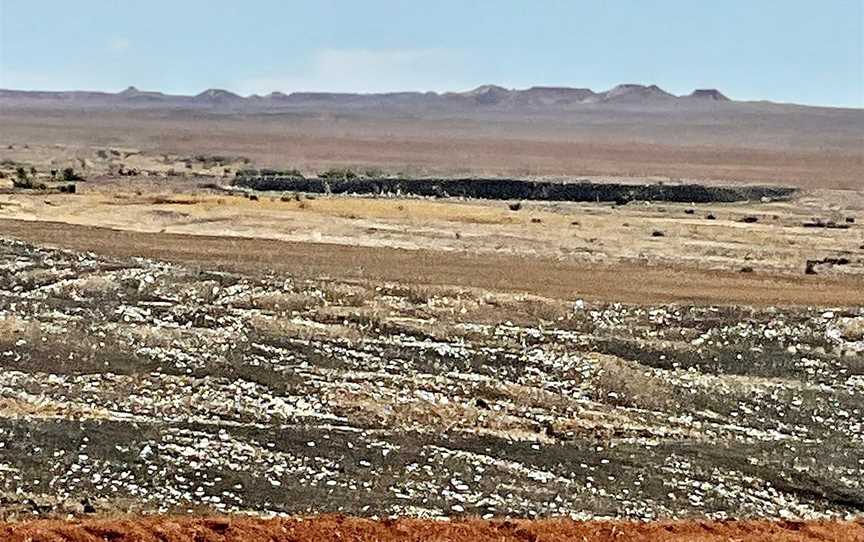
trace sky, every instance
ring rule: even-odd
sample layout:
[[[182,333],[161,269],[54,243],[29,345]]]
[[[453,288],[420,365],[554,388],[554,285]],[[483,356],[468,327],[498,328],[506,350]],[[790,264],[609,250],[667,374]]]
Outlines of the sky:
[[[128,86],[179,94],[195,94],[207,88],[224,88],[241,94],[304,91],[374,92],[406,90],[435,91],[466,90],[488,82],[515,89],[537,85],[587,87],[599,92],[620,83],[654,84],[679,95],[697,88],[717,88],[733,98],[864,108],[864,0],[523,0],[437,0],[433,2],[385,0],[167,0],[0,0],[0,88],[55,90],[102,90],[116,92]]]

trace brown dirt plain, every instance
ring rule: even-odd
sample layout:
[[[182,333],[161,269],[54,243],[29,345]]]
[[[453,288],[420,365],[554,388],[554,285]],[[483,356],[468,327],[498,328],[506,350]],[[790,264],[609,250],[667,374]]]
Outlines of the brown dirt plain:
[[[339,541],[364,542],[412,541],[444,542],[468,540],[483,542],[546,542],[563,540],[601,542],[611,541],[622,542],[752,542],[769,540],[779,542],[864,541],[864,524],[852,522],[712,522],[706,521],[637,523],[615,522],[578,522],[562,520],[530,521],[498,521],[460,520],[449,522],[410,520],[373,521],[332,516],[315,518],[278,519],[268,520],[245,518],[151,518],[72,522],[42,521],[0,526],[0,536],[11,542],[97,542],[107,540],[119,542],[170,542],[192,540],[203,542],[238,542],[252,540],[266,540],[274,542]]]
[[[509,210],[506,202],[260,194],[257,200],[200,186],[231,184],[223,172],[198,168],[185,177],[139,177],[119,179],[103,173],[80,185],[78,195],[14,191],[0,196],[0,232],[7,237],[123,257],[141,256],[245,272],[275,271],[300,276],[478,288],[549,296],[635,303],[691,302],[728,304],[853,306],[864,301],[861,276],[864,271],[864,231],[859,223],[864,211],[864,193],[858,191],[814,189],[803,192],[790,201],[690,205],[671,203],[634,203],[626,206],[586,203],[527,203],[518,211]],[[807,260],[841,261],[845,264],[818,266],[816,275],[804,275]],[[157,169],[163,161],[138,155],[137,167]],[[803,225],[817,220],[831,221],[845,228],[808,228]],[[91,158],[91,170],[99,166],[97,158]]]
[[[246,157],[261,167],[296,167],[313,171],[335,166],[372,167],[411,174],[611,176],[783,183],[809,188],[859,189],[863,164],[864,118],[861,111],[736,103],[717,109],[671,111],[654,107],[537,114],[476,113],[416,114],[409,112],[324,112],[292,111],[254,114],[164,110],[92,110],[0,107],[0,155],[36,159],[23,145],[50,143],[52,159],[64,152],[111,146],[153,153],[234,155]]]
[[[31,222],[2,220],[0,230],[4,237],[124,258],[139,256],[237,272],[256,273],[267,271],[308,278],[324,277],[371,282],[391,281],[424,286],[450,286],[509,292],[518,292],[557,298],[575,298],[643,304],[676,302],[720,304],[854,306],[864,304],[864,290],[859,276],[814,277],[747,273],[669,267],[647,267],[634,264],[596,265],[557,261],[553,259],[402,249],[387,247],[361,247],[240,237],[221,237],[123,231],[50,222]]]

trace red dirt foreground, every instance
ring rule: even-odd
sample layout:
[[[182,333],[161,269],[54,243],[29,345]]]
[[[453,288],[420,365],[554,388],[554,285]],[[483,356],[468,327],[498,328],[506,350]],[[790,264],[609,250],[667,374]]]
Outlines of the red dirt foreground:
[[[498,521],[464,520],[447,522],[409,519],[376,521],[338,516],[322,516],[311,518],[263,519],[242,517],[224,518],[152,517],[105,520],[81,520],[69,521],[47,520],[0,524],[0,540],[7,542],[235,542],[324,542],[328,541],[355,542],[419,541],[442,542],[454,541],[507,542],[583,541],[648,542],[780,541],[785,542],[812,541],[864,541],[864,521],[849,522],[737,521],[719,522],[709,521],[629,523],[619,522],[553,520],[531,521],[526,520]]]

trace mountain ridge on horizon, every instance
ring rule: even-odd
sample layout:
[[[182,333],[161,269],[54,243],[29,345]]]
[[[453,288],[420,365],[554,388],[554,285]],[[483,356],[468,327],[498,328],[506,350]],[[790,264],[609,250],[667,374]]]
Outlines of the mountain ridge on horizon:
[[[236,109],[265,109],[283,106],[358,107],[373,107],[486,108],[504,110],[549,110],[587,105],[620,105],[624,107],[679,105],[694,107],[722,104],[756,104],[833,109],[856,109],[847,107],[785,103],[766,100],[740,101],[731,99],[720,90],[713,88],[696,88],[689,94],[675,95],[654,84],[623,83],[604,91],[596,92],[589,88],[538,85],[522,89],[510,89],[496,84],[485,84],[466,91],[402,91],[380,92],[274,91],[263,95],[251,94],[246,96],[221,88],[210,88],[194,95],[170,94],[159,91],[143,91],[134,86],[130,86],[116,93],[90,90],[47,91],[35,90],[0,89],[0,104],[13,105],[23,100],[25,106],[40,102],[55,105],[65,103],[85,106],[117,108],[130,107],[154,107],[165,106],[171,108],[202,107]]]

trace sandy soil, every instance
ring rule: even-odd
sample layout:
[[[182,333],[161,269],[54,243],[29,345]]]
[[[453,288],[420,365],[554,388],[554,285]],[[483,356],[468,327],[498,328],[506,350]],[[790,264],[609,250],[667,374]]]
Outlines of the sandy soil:
[[[839,541],[852,542],[864,540],[864,524],[849,522],[712,522],[708,521],[688,522],[625,523],[617,522],[574,522],[562,520],[534,521],[488,521],[470,520],[446,522],[411,520],[372,521],[334,516],[268,520],[241,518],[161,518],[106,520],[92,520],[77,522],[39,521],[28,523],[0,525],[0,537],[10,542],[94,542],[104,540],[119,542],[186,542],[264,542],[349,541],[356,542],[417,541],[449,541],[470,540],[480,542],[546,542],[566,540],[633,542],[753,542],[770,540],[777,542]]]
[[[75,196],[20,193],[0,196],[0,218],[63,222],[145,232],[251,237],[300,242],[520,256],[593,263],[633,263],[737,271],[748,266],[757,272],[801,274],[807,259],[846,258],[851,262],[830,272],[857,275],[864,274],[864,227],[843,222],[864,215],[864,193],[855,191],[810,191],[788,202],[695,205],[658,203],[635,203],[622,207],[600,204],[530,202],[517,212],[508,209],[507,202],[341,197],[281,197],[279,193],[261,194],[259,201],[195,189],[195,181],[156,183],[136,180],[119,183],[80,183],[82,193]],[[838,222],[849,229],[815,229],[802,226],[816,218]],[[742,223],[749,218],[758,223]]]
[[[364,247],[248,238],[136,232],[50,222],[0,220],[0,236],[119,257],[144,257],[250,273],[275,272],[304,277],[334,277],[342,280],[395,281],[408,284],[457,286],[526,293],[562,298],[583,298],[636,303],[677,302],[726,304],[851,306],[864,304],[864,290],[859,277],[834,277],[726,272],[629,264],[601,265],[503,255],[402,249],[386,247]]]
[[[678,301],[850,305],[858,300],[864,268],[864,191],[808,189],[785,201],[687,205],[661,202],[636,202],[623,206],[596,203],[528,202],[515,212],[503,201],[312,196],[300,194],[260,193],[254,199],[206,187],[231,185],[222,168],[194,161],[183,177],[159,177],[176,160],[145,154],[134,154],[134,165],[153,176],[123,177],[104,173],[79,184],[77,195],[8,190],[0,195],[0,219],[7,219],[1,229],[20,238],[115,254],[215,263],[249,271],[253,265],[312,276],[318,274],[355,279],[391,280],[511,290],[558,296],[579,295],[590,298],[636,302]],[[89,167],[106,171],[116,166],[110,152],[107,159],[93,154]],[[838,262],[817,266],[817,276],[804,276],[807,260]],[[15,220],[65,223],[83,228],[67,228],[49,224],[22,225]],[[836,228],[804,227],[817,220],[841,226]],[[480,266],[493,272],[477,274],[472,266]],[[111,233],[89,227],[119,230],[130,233]],[[13,165],[0,169],[14,176]]]

